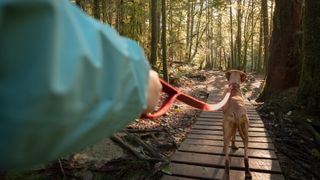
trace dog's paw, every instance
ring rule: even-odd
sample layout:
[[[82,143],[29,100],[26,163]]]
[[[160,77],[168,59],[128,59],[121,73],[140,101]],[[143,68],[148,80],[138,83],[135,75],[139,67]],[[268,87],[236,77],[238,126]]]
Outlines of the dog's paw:
[[[229,168],[227,169],[226,167],[224,175],[224,180],[230,180],[230,175]]]
[[[236,145],[232,145],[231,148],[234,150],[238,150],[239,149]]]
[[[245,179],[252,179],[252,175],[250,171],[246,171],[245,174]]]

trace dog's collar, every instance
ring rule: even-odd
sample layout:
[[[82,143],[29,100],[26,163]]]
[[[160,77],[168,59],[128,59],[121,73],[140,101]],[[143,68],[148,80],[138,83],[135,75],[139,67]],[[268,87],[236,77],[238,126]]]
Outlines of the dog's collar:
[[[240,84],[236,83],[230,83],[229,86],[231,89],[240,89]]]

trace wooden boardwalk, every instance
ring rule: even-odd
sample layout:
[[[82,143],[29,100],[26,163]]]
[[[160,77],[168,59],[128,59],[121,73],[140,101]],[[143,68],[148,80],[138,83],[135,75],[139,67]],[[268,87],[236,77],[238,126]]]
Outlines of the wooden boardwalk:
[[[163,176],[162,180],[182,180],[205,179],[223,179],[224,175],[224,164],[223,141],[222,121],[223,115],[221,110],[217,112],[202,112],[193,126],[191,132],[179,148],[171,158],[171,162],[170,166],[172,174]],[[247,103],[247,107],[249,119],[249,139],[248,152],[250,169],[254,180],[265,180],[269,179],[274,180],[284,180],[284,177],[282,176],[280,166],[275,153],[275,149],[270,139],[262,121],[253,106]],[[243,144],[239,135],[237,133],[236,144],[239,148],[239,149],[235,151],[230,149],[230,180],[241,180],[245,179],[244,175]],[[217,97],[210,94],[208,102],[212,103],[217,101]]]

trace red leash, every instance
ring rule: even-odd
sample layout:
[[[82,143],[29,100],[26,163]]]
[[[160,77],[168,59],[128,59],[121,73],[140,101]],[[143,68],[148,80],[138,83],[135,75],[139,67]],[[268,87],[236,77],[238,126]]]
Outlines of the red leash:
[[[173,103],[176,99],[185,103],[195,108],[205,111],[216,111],[222,108],[227,102],[230,96],[231,92],[231,88],[228,88],[228,90],[224,98],[219,103],[215,104],[209,104],[192,97],[183,93],[166,82],[164,80],[160,79],[163,89],[161,90],[167,94],[168,94],[168,98],[164,101],[162,105],[158,111],[152,114],[150,113],[142,115],[142,117],[147,118],[154,119],[159,117],[166,113],[169,110]]]

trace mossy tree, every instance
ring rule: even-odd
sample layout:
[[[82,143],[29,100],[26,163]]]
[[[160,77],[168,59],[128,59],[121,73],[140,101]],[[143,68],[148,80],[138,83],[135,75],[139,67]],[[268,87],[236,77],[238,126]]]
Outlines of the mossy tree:
[[[271,41],[270,46],[270,51],[269,64],[267,70],[267,76],[266,83],[263,92],[257,100],[263,100],[272,95],[285,90],[292,87],[297,87],[299,84],[299,75],[301,64],[300,66],[302,43],[301,44],[302,36],[303,5],[303,0],[276,0],[276,2],[273,23],[273,29]]]
[[[319,63],[320,55],[320,4],[320,0],[306,0],[305,3],[304,29],[303,44],[304,50],[302,70],[301,79],[297,99],[299,103],[305,106],[307,111],[312,114],[320,115],[320,62]]]

